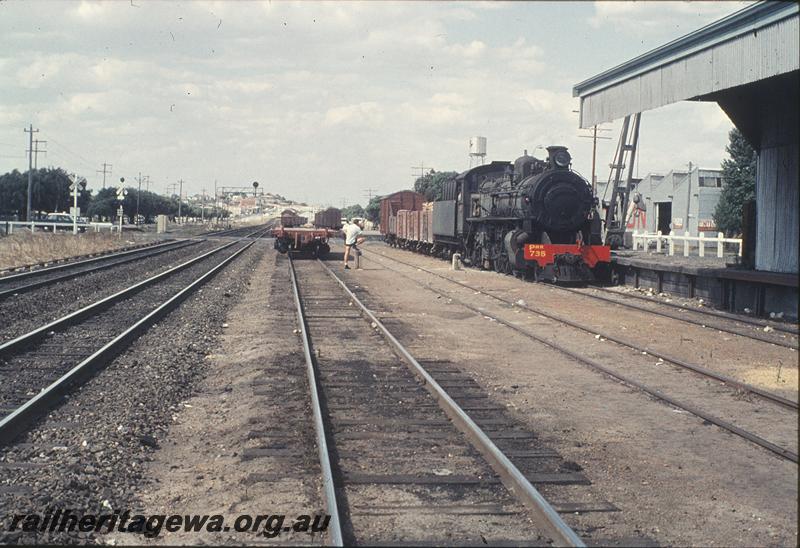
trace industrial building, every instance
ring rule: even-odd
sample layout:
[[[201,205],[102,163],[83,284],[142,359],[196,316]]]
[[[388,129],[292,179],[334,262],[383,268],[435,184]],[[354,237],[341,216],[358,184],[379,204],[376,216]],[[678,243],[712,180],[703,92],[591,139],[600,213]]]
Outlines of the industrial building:
[[[719,200],[722,189],[722,171],[705,169],[695,167],[690,170],[673,170],[666,174],[649,174],[638,182],[634,190],[640,197],[638,210],[629,220],[629,229],[651,232],[661,231],[665,235],[678,230],[682,234],[687,231],[694,237],[700,232],[716,232],[717,228],[713,219],[713,214]]]
[[[745,241],[754,241],[754,248],[746,260],[753,268],[750,275],[740,270],[729,274],[737,279],[723,289],[723,299],[730,308],[741,308],[742,301],[752,301],[750,293],[755,293],[756,310],[762,311],[766,305],[783,306],[797,298],[798,251],[800,247],[800,196],[798,189],[798,146],[800,57],[800,6],[794,2],[759,2],[575,85],[572,93],[580,99],[580,126],[585,128],[685,100],[717,102],[758,153],[755,222],[746,223]],[[724,270],[713,274],[724,276]]]

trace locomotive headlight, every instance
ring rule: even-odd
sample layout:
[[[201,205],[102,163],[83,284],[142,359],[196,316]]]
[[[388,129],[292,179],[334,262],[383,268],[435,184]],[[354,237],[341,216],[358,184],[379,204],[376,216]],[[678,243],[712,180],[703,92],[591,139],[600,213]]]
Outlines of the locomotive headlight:
[[[562,150],[557,152],[553,158],[555,163],[559,167],[564,168],[568,167],[571,161],[571,156],[566,150]]]

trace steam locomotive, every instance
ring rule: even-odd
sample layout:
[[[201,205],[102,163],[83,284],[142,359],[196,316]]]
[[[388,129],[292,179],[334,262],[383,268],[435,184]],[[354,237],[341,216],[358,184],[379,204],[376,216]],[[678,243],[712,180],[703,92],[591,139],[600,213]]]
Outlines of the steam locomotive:
[[[386,197],[381,205],[381,229],[388,244],[448,258],[458,252],[466,263],[482,268],[492,268],[498,272],[554,282],[586,282],[606,277],[610,269],[610,247],[602,245],[601,223],[596,200],[587,181],[571,169],[571,156],[565,146],[549,146],[547,159],[541,160],[525,153],[513,162],[495,162],[470,169],[445,183],[441,199],[429,206],[403,192]],[[403,209],[404,203],[414,203],[413,209]]]

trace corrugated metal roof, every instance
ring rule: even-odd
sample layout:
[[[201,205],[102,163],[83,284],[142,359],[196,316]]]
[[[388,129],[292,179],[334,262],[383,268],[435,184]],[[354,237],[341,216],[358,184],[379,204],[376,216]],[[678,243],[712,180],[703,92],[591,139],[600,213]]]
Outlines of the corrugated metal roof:
[[[794,2],[761,2],[748,7],[685,36],[584,81],[573,87],[573,95],[581,97],[580,126],[587,127],[682,100],[697,98],[700,96],[800,69],[800,5]]]

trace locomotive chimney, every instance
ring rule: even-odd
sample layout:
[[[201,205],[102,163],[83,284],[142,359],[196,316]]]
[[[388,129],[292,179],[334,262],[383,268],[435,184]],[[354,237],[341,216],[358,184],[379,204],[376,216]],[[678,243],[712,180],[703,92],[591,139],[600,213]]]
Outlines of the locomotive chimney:
[[[548,156],[548,163],[551,169],[554,168],[568,168],[571,162],[571,157],[567,150],[567,147],[563,146],[547,146]]]

